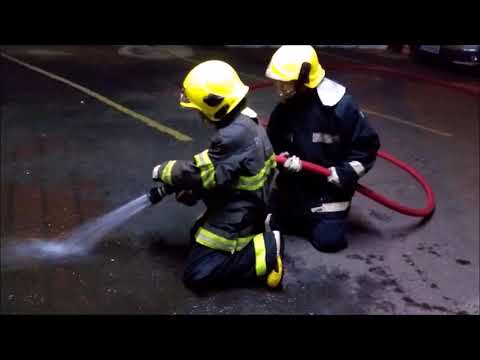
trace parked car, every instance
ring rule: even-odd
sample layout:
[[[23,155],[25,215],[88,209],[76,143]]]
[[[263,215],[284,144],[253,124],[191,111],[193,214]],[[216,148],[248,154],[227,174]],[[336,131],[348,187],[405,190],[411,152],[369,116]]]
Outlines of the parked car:
[[[478,68],[480,65],[480,45],[413,45],[411,48],[411,55],[418,59],[427,58],[436,58],[442,61],[455,64]]]

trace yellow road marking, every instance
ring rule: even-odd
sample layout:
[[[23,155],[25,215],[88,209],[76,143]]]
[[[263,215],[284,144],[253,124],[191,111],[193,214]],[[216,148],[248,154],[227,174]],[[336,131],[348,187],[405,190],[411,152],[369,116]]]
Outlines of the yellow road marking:
[[[42,74],[50,78],[66,84],[112,107],[117,110],[126,114],[154,128],[159,131],[169,135],[180,141],[192,141],[191,137],[176,130],[161,124],[145,116],[127,108],[109,99],[102,95],[83,86],[77,84],[64,78],[19,60],[3,53],[0,53],[1,56],[11,61],[26,67],[32,70]]]
[[[419,128],[423,130],[428,131],[437,135],[449,137],[453,136],[452,134],[441,131],[427,127],[411,122],[389,115],[384,114],[365,108],[361,109],[367,113],[396,122],[413,127]]]

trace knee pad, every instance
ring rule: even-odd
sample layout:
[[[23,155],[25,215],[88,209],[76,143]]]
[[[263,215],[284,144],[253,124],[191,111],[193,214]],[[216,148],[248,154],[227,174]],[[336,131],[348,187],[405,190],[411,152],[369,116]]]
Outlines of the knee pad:
[[[337,252],[346,248],[348,244],[345,236],[347,224],[345,219],[329,219],[323,218],[313,223],[311,230],[310,240],[313,245],[318,251],[332,253]]]
[[[182,280],[185,286],[189,289],[196,292],[205,290],[210,286],[209,282],[206,277],[197,272],[193,272],[185,271]]]
[[[198,261],[189,258],[182,277],[183,282],[187,288],[198,291],[213,286],[216,279],[213,275],[213,269],[214,265],[212,262]]]

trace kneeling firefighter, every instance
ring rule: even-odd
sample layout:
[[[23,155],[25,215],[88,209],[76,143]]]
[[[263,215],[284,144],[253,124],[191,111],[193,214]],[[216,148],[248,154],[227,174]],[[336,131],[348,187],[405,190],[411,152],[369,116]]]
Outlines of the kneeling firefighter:
[[[246,98],[249,88],[243,84],[235,70],[225,62],[213,60],[198,64],[185,78],[180,101],[182,107],[198,110],[202,119],[215,127],[216,131],[212,137],[209,148],[193,156],[193,160],[172,160],[164,162],[153,169],[153,179],[161,184],[151,190],[150,199],[155,203],[168,194],[176,193],[178,201],[191,206],[202,198],[206,206],[206,211],[195,223],[191,232],[193,244],[187,263],[183,278],[185,285],[194,290],[203,290],[213,287],[235,286],[261,282],[271,288],[279,288],[283,275],[281,255],[283,251],[280,232],[264,229],[267,212],[267,204],[273,179],[277,170],[273,150],[265,131],[258,123],[256,113],[246,106]]]
[[[307,237],[315,248],[323,252],[335,252],[347,247],[346,232],[346,221],[358,179],[369,171],[375,163],[377,152],[380,146],[379,137],[368,121],[344,86],[325,77],[325,71],[320,64],[315,49],[311,46],[282,46],[274,54],[266,71],[266,76],[274,81],[281,101],[272,112],[268,126],[267,133],[275,151],[288,157],[278,177],[278,189],[272,196],[272,226],[279,228],[283,231]],[[327,178],[306,172],[298,173],[302,168],[300,159],[315,163],[330,169],[332,175]]]

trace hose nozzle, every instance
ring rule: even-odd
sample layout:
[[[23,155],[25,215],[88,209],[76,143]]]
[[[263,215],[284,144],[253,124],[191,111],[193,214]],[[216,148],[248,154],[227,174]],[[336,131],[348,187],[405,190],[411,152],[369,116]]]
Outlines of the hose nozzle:
[[[173,191],[169,186],[162,184],[157,187],[152,188],[149,192],[148,197],[149,195],[149,199],[152,204],[153,205],[158,203],[163,200],[164,197],[172,193]]]

